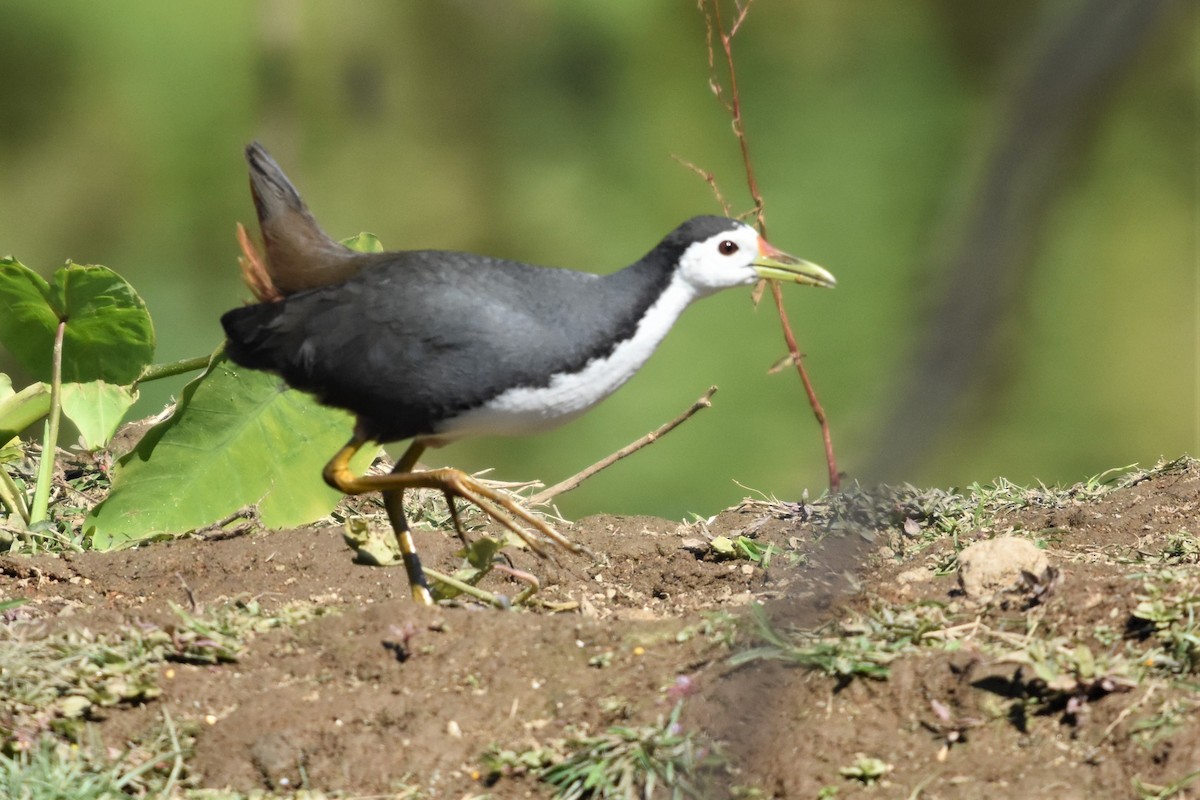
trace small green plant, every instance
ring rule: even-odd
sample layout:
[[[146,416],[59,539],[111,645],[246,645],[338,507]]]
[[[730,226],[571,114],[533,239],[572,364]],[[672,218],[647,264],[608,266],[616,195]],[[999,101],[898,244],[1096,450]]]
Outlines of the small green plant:
[[[75,423],[90,449],[104,445],[137,397],[136,382],[152,361],[155,333],[143,301],[119,275],[102,266],[69,264],[55,272],[52,284],[12,258],[0,259],[0,303],[6,313],[0,316],[0,342],[40,381],[16,393],[7,375],[0,382],[0,445],[11,442],[20,431],[45,416],[40,465],[29,502],[11,477],[0,482],[0,501],[28,527],[46,520],[61,418],[64,413]]]
[[[1193,564],[1200,563],[1200,539],[1188,532],[1182,530],[1169,536],[1159,557],[1168,564]]]
[[[839,774],[847,778],[858,781],[867,785],[873,785],[894,769],[892,765],[878,758],[858,754],[855,761],[851,764],[839,769]]]
[[[142,297],[122,278],[107,267],[69,263],[55,272],[50,283],[13,258],[1,258],[0,271],[0,342],[36,380],[30,385],[15,391],[9,376],[0,373],[0,503],[7,511],[10,528],[16,524],[25,536],[67,542],[50,517],[49,509],[63,416],[76,425],[83,448],[91,452],[105,447],[138,397],[139,384],[204,367],[207,357],[162,365],[152,365],[156,334]],[[22,430],[44,419],[40,448],[26,447],[17,437]],[[32,453],[37,456],[37,470],[24,474],[6,467]]]
[[[305,524],[328,514],[341,497],[319,478],[326,454],[341,444],[350,425],[345,413],[322,407],[303,393],[281,392],[278,379],[264,373],[236,370],[222,358],[220,345],[210,354],[169,364],[152,365],[155,336],[149,313],[137,292],[115,272],[103,266],[70,264],[55,272],[50,282],[13,259],[0,257],[0,343],[36,380],[17,391],[7,375],[0,374],[0,537],[3,549],[28,540],[28,549],[106,549],[136,541],[173,536],[207,526],[251,505],[257,507],[263,524],[277,528]],[[78,524],[50,511],[63,416],[76,425],[85,451],[104,448],[137,398],[141,383],[204,369],[183,391],[170,416],[150,429],[131,453],[114,467],[112,490]],[[44,419],[40,448],[21,441],[17,434]],[[367,233],[345,241],[351,248],[378,252],[379,242]],[[364,471],[379,450],[367,448],[353,466]],[[230,484],[230,472],[245,476]],[[36,468],[23,465],[36,457]]]
[[[1023,665],[1029,668],[1033,676],[1026,688],[1030,693],[1026,701],[1037,709],[1061,709],[1069,720],[1074,720],[1089,702],[1112,693],[1128,691],[1136,687],[1141,671],[1133,661],[1121,653],[1096,653],[1085,644],[1073,642],[1063,636],[1050,639],[1031,638],[1019,648],[1001,656],[998,661]]]
[[[1138,596],[1139,601],[1132,613],[1133,618],[1147,627],[1159,647],[1142,657],[1145,663],[1170,672],[1188,675],[1200,672],[1200,581],[1193,572],[1176,568],[1158,573],[1155,578],[1146,580],[1143,585],[1144,594]]]
[[[735,666],[761,659],[784,661],[801,667],[820,671],[841,681],[848,681],[858,677],[885,679],[889,674],[888,664],[902,654],[915,652],[920,646],[941,643],[941,639],[925,637],[929,633],[943,627],[945,620],[939,606],[927,604],[900,609],[882,607],[870,615],[853,617],[842,622],[828,624],[814,630],[798,631],[785,635],[775,628],[761,605],[754,605],[751,610],[757,634],[763,644],[735,654],[729,661]]]
[[[774,545],[770,543],[764,545],[751,538],[744,535],[740,535],[732,539],[725,536],[716,536],[709,543],[710,548],[717,554],[724,558],[734,558],[747,560],[765,569],[769,567],[772,557],[777,551]]]

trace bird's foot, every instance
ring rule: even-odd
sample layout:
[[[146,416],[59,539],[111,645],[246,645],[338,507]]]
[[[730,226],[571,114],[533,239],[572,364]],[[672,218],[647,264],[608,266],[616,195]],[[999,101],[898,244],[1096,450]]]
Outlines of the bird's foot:
[[[592,555],[586,548],[570,541],[547,523],[519,504],[512,497],[488,486],[478,479],[456,469],[444,468],[409,474],[415,477],[420,476],[424,485],[432,485],[442,490],[446,498],[456,531],[461,538],[465,539],[453,498],[461,498],[474,505],[519,538],[540,556],[547,556],[544,546],[546,540],[573,553]],[[518,524],[523,523],[533,529],[534,533]]]

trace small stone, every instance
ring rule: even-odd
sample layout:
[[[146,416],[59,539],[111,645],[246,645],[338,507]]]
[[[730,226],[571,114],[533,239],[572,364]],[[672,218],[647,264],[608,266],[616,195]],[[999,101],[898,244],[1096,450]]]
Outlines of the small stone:
[[[958,581],[967,597],[974,600],[987,600],[999,593],[1020,588],[1024,585],[1021,572],[1027,572],[1040,578],[1045,575],[1050,565],[1046,554],[1027,539],[1013,536],[1001,536],[971,545],[959,553]]]
[[[913,568],[900,573],[895,578],[896,582],[902,585],[927,582],[932,580],[934,576],[933,572],[926,568]]]

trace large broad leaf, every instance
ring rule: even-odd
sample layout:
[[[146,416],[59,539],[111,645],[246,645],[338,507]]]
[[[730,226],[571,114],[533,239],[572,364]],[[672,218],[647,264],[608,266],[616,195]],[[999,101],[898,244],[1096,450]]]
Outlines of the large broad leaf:
[[[152,360],[154,345],[154,330],[144,302],[127,282],[113,271],[101,266],[70,264],[54,273],[53,284],[49,284],[34,272],[13,259],[0,258],[0,334],[0,343],[17,357],[24,367],[40,380],[50,380],[53,344],[59,322],[65,320],[62,378],[64,382],[86,382],[101,380],[116,384],[131,384]]]
[[[61,398],[63,412],[75,425],[79,431],[85,447],[89,450],[95,450],[107,445],[127,412],[137,400],[138,392],[130,387],[110,384],[100,380],[87,383],[73,383],[63,384]]]
[[[94,548],[107,549],[153,537],[182,533],[219,521],[244,506],[257,505],[263,523],[270,527],[289,527],[308,523],[328,514],[342,496],[325,485],[320,474],[324,465],[349,437],[354,423],[347,413],[320,406],[306,394],[286,389],[277,376],[241,368],[218,355],[205,373],[186,387],[171,418],[152,429],[114,471],[113,488],[108,498],[95,508],[83,526],[90,529]],[[365,447],[354,463],[354,469],[364,470],[379,449]]]
[[[50,407],[50,388],[48,384],[39,382],[26,387],[18,393],[13,390],[10,377],[0,372],[0,446],[5,444],[27,427],[46,415]]]

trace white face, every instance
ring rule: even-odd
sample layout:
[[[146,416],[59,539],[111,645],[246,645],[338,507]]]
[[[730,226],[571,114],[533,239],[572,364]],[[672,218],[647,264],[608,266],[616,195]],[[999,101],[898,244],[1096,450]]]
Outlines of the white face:
[[[739,222],[735,229],[722,232],[688,247],[681,259],[679,272],[698,292],[705,294],[740,285],[752,284],[759,278],[753,263],[759,256],[759,236],[756,230]]]

